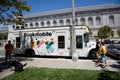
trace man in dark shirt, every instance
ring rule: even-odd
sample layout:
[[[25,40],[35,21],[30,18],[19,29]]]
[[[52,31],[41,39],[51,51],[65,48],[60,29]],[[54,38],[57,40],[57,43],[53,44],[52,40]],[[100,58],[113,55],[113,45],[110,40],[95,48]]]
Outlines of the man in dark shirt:
[[[5,45],[5,61],[7,64],[7,60],[11,58],[11,53],[12,55],[13,49],[14,49],[12,43],[11,45],[11,41],[8,41],[8,44]]]
[[[99,57],[98,50],[100,46],[100,43],[98,39],[96,39],[96,52],[97,60],[99,60]]]

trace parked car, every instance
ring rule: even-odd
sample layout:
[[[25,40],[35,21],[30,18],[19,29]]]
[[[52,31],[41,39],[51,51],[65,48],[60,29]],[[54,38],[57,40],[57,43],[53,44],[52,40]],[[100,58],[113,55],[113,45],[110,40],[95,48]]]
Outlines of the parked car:
[[[105,44],[110,44],[111,42],[111,40],[109,39],[107,39],[105,40],[104,41]]]
[[[120,42],[119,40],[112,40],[111,43],[115,44],[119,44]]]
[[[112,57],[116,59],[120,59],[120,44],[111,44],[107,46],[107,55]]]

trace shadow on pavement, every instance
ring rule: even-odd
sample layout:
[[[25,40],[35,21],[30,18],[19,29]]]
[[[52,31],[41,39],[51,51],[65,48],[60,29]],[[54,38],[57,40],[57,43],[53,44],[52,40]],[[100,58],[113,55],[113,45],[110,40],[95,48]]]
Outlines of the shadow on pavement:
[[[113,64],[111,65],[109,66],[117,69],[120,69],[120,65],[115,64]]]
[[[120,61],[116,62],[120,65]]]
[[[120,80],[120,76],[119,78],[120,74],[119,72],[109,71],[103,70],[100,74],[99,72],[98,79],[96,80]]]
[[[115,68],[119,70],[120,70],[120,62],[116,61],[118,62],[115,62],[119,64],[111,64],[110,67]]]
[[[2,71],[10,68],[5,62],[5,58],[4,57],[0,57],[0,72],[2,72]],[[26,61],[33,61],[33,59],[32,58],[22,57],[13,57],[13,59],[19,61],[19,62]]]
[[[0,60],[0,72],[1,72],[6,69],[8,69],[8,67],[5,63],[4,61],[5,61],[4,57],[1,57]]]
[[[116,61],[118,62],[108,65],[111,67],[120,71],[120,61]],[[96,65],[97,61],[98,60],[93,60],[91,61],[95,62]],[[116,65],[116,63],[117,63],[117,64]],[[101,68],[102,68],[102,67],[101,66]]]

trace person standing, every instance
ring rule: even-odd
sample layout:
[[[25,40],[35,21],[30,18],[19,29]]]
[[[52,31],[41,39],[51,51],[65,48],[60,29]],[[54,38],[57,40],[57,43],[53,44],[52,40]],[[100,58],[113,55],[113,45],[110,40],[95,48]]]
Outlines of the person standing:
[[[8,59],[10,60],[11,59],[11,55],[14,49],[12,43],[11,45],[11,41],[9,39],[8,44],[5,45],[5,63],[7,63]]]

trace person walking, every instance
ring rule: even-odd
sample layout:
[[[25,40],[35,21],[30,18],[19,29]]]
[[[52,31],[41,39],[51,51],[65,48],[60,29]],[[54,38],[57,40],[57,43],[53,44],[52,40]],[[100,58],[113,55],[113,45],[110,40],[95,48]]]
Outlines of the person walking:
[[[99,49],[98,48],[99,59],[96,65],[97,68],[100,64],[101,63],[102,63],[102,67],[106,67],[107,66],[106,57],[107,50],[104,44],[104,42],[101,42],[101,45]]]
[[[97,60],[99,60],[98,48],[99,49],[100,48],[100,44],[99,39],[96,39],[96,48],[95,48]]]
[[[12,43],[11,45],[11,41],[9,39],[8,44],[6,44],[4,48],[5,48],[5,62],[7,65],[8,58],[10,60],[11,59],[11,55],[14,49]]]

